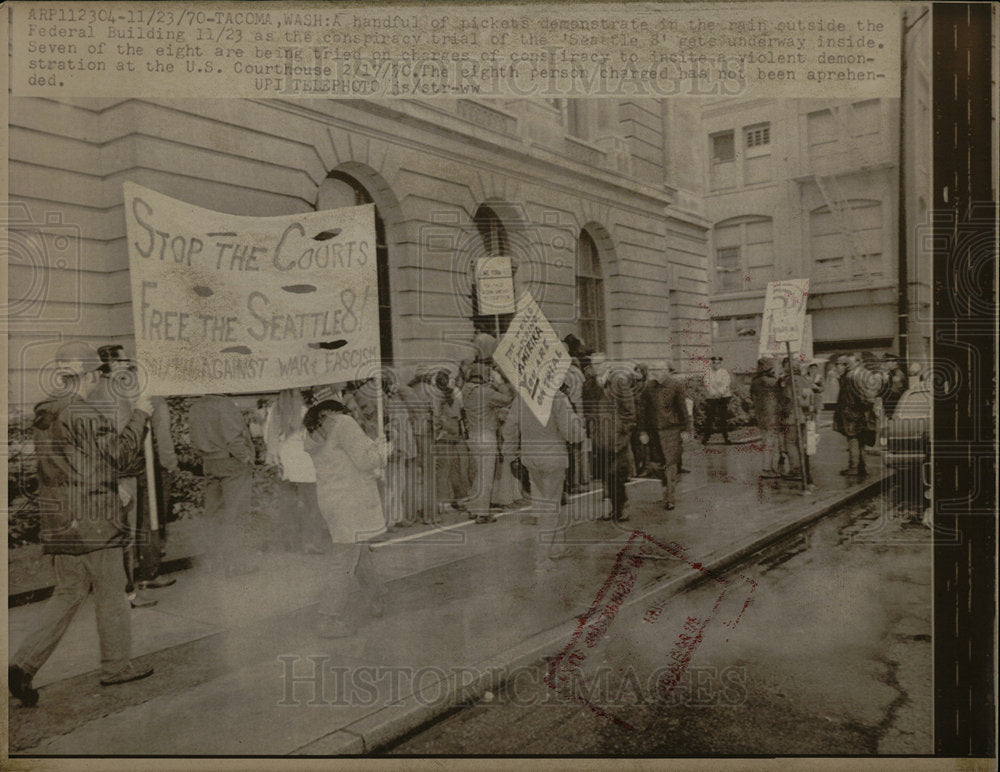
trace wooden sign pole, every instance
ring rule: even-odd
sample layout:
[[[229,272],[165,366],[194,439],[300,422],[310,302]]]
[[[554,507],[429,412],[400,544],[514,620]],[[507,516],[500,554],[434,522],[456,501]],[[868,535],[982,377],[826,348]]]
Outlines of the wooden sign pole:
[[[800,463],[801,487],[802,492],[806,490],[806,464],[805,449],[802,441],[800,415],[796,390],[795,385],[795,378],[792,366],[792,358],[790,342],[785,340],[786,354],[786,360],[788,364],[789,386],[790,395],[792,403],[794,415],[797,448]]]

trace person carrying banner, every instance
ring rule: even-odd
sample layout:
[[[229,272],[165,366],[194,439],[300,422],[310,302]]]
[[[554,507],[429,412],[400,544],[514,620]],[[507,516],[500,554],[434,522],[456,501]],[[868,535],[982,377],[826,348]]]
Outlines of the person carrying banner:
[[[645,435],[645,444],[655,444],[661,451],[664,463],[661,478],[663,489],[665,510],[675,509],[678,470],[683,434],[692,430],[692,420],[688,412],[683,384],[671,375],[666,361],[656,361],[650,367],[650,377],[641,395],[640,434]]]
[[[250,549],[246,520],[252,497],[255,452],[248,426],[236,402],[230,397],[220,394],[200,396],[191,406],[189,413],[190,439],[192,447],[201,457],[205,483],[203,522],[204,546],[216,563],[216,568],[224,571],[228,577],[256,572],[260,567],[248,561]]]
[[[153,409],[149,423],[153,450],[154,494],[157,508],[156,529],[152,528],[149,495],[148,466],[142,456],[134,466],[119,477],[119,490],[133,537],[125,551],[127,583],[126,590],[133,608],[154,606],[158,601],[148,595],[147,591],[171,586],[177,582],[174,577],[159,577],[164,542],[166,538],[165,523],[171,500],[171,477],[179,467],[170,431],[170,417],[168,405],[163,397],[150,397]],[[126,396],[135,377],[135,366],[120,344],[108,344],[98,348],[102,375],[100,383],[107,400],[117,401],[119,423],[126,419],[122,412],[131,413],[131,404]]]
[[[329,576],[321,598],[316,633],[325,638],[349,637],[355,633],[355,626],[349,616],[358,594],[367,595],[372,614],[379,617],[384,609],[385,587],[373,564],[371,547],[367,541],[387,531],[377,481],[384,471],[391,447],[385,439],[372,440],[367,436],[342,403],[327,399],[308,409],[303,422],[307,433],[304,446],[313,459],[316,470],[319,507],[329,530],[334,549],[330,553]]]
[[[55,357],[64,377],[60,393],[36,405],[33,433],[38,455],[39,496],[43,553],[52,556],[55,578],[54,593],[43,608],[39,624],[17,650],[8,668],[9,691],[26,706],[36,705],[39,696],[31,680],[49,658],[92,589],[93,590],[101,657],[101,685],[108,686],[145,678],[153,673],[152,667],[137,665],[131,658],[131,632],[128,607],[123,591],[126,581],[122,548],[128,541],[128,526],[118,490],[118,475],[140,459],[145,426],[153,407],[147,394],[135,394],[135,405],[123,426],[117,426],[117,405],[107,403],[100,381],[100,358],[92,346],[80,340],[61,345]]]
[[[781,376],[778,380],[777,386],[779,397],[781,427],[784,443],[784,450],[789,469],[783,476],[789,479],[804,479],[805,485],[813,484],[805,444],[807,433],[807,422],[810,416],[814,399],[812,380],[802,372],[801,365],[794,361],[791,365],[791,376],[789,376],[789,358],[783,357],[780,366]],[[799,447],[799,442],[803,442],[803,447]],[[798,425],[795,424],[798,415]]]
[[[774,373],[775,362],[770,356],[758,359],[757,369],[752,378],[750,386],[750,396],[754,411],[756,423],[762,434],[763,455],[761,477],[776,478],[781,476],[780,462],[784,447],[784,429],[781,412],[782,400],[778,390],[778,379]]]

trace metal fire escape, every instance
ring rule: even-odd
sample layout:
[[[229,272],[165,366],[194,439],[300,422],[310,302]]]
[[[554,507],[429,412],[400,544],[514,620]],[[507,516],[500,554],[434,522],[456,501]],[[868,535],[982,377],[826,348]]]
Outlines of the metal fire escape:
[[[852,103],[845,103],[828,107],[838,127],[838,143],[841,149],[832,159],[824,159],[818,166],[824,171],[820,172],[814,159],[814,180],[833,218],[836,227],[844,237],[847,245],[851,272],[850,277],[854,279],[870,279],[870,264],[862,246],[856,219],[841,183],[842,177],[863,170],[873,168],[874,164],[863,142],[859,141],[858,122]]]

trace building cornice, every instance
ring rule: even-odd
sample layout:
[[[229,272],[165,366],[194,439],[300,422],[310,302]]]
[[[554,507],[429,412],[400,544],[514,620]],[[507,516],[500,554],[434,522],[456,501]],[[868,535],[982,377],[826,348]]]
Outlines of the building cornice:
[[[537,182],[537,178],[544,178],[550,185],[558,185],[547,172],[571,175],[581,182],[600,185],[611,193],[644,199],[653,207],[669,206],[672,202],[667,185],[660,189],[640,181],[589,167],[542,146],[483,127],[458,118],[452,114],[416,101],[402,100],[410,107],[417,106],[417,112],[395,109],[384,101],[368,100],[337,100],[348,104],[352,109],[377,115],[397,124],[403,124],[419,130],[459,138],[468,145],[534,165],[539,170],[537,175],[519,174],[507,165],[504,173],[518,176],[526,181]],[[356,130],[357,122],[335,117],[320,109],[310,107],[308,102],[274,99],[254,100],[267,106]],[[368,134],[399,145],[406,145],[419,152],[440,152],[439,146],[366,125],[363,130]],[[477,160],[468,155],[460,156],[452,146],[449,151],[452,158],[472,163]],[[580,188],[572,185],[559,185],[569,192],[580,193]],[[482,135],[469,134],[470,127],[475,127]],[[623,199],[615,198],[616,205],[624,206]],[[636,211],[645,211],[636,206]]]

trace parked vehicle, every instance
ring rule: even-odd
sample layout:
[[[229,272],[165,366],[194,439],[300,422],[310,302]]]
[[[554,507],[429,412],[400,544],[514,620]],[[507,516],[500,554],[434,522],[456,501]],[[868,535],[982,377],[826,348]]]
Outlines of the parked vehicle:
[[[886,466],[897,469],[919,468],[924,462],[929,460],[932,410],[932,397],[930,383],[919,380],[902,394],[891,417],[887,420],[881,434],[881,447]]]
[[[932,394],[930,382],[917,380],[900,398],[893,414],[883,425],[880,441],[884,461],[886,466],[897,470],[898,486],[898,496],[922,513],[922,523],[932,528],[932,472],[930,450],[930,439],[932,428]]]

